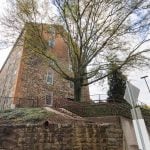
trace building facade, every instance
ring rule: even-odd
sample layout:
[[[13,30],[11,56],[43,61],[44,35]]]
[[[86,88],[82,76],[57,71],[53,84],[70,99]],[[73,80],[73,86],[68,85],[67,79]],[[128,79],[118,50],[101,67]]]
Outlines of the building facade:
[[[25,41],[25,37],[29,31],[23,30],[11,51],[7,59],[0,72],[0,109],[7,109],[14,108],[18,106],[20,107],[29,106],[53,106],[53,103],[57,101],[58,99],[63,101],[63,99],[73,99],[74,97],[73,85],[71,82],[64,79],[57,73],[51,68],[53,62],[40,55],[33,51],[27,46],[29,41]],[[69,61],[69,57],[67,47],[63,39],[57,32],[55,28],[53,28],[53,32],[47,32],[48,28],[46,27],[42,32],[42,36],[48,43],[48,47],[47,51],[52,53],[60,61],[58,62],[62,64],[61,67],[65,67],[69,69],[70,65]],[[88,87],[83,88],[82,96],[86,98],[82,101],[89,101],[89,91]]]

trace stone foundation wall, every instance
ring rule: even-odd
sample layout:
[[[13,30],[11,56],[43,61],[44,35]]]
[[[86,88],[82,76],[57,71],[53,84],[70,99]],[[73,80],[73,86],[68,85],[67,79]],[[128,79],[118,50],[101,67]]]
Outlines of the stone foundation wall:
[[[123,150],[123,134],[121,128],[108,124],[103,125],[89,124],[52,124],[47,121],[41,125],[25,125],[11,126],[13,125],[7,126],[0,126],[0,150],[55,150]]]

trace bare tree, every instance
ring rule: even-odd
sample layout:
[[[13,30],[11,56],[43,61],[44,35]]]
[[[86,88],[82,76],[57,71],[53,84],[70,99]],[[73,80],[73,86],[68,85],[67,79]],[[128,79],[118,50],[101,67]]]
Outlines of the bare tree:
[[[74,83],[74,89],[75,101],[80,101],[81,99],[82,87],[103,79],[113,72],[108,71],[110,62],[114,60],[115,57],[120,58],[115,62],[118,67],[114,71],[123,67],[131,67],[148,65],[149,58],[144,53],[149,53],[150,49],[146,48],[142,46],[149,42],[149,26],[150,20],[149,9],[150,3],[145,0],[127,1],[129,0],[57,0],[53,0],[52,4],[45,2],[38,2],[41,4],[37,4],[35,0],[18,0],[14,1],[10,1],[13,5],[13,10],[11,6],[8,9],[9,14],[5,14],[1,20],[2,24],[16,31],[19,31],[23,28],[24,24],[28,24],[31,28],[28,28],[30,34],[34,36],[34,40],[30,40],[32,36],[28,36],[31,37],[25,39],[31,42],[29,47],[31,50],[43,56],[47,59],[53,61],[51,67],[64,78]],[[63,39],[69,52],[69,58],[72,71],[71,75],[67,70],[52,54],[46,52],[47,42],[43,37],[42,30],[44,31],[45,24],[52,24],[56,31]],[[38,25],[40,25],[40,31]]]

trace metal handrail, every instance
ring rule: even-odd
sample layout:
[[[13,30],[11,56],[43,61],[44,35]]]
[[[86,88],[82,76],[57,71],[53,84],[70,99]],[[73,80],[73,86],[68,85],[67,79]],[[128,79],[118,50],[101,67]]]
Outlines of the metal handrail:
[[[4,96],[0,96],[0,99],[11,99],[9,100],[13,99],[18,107],[21,107],[21,105],[25,105],[23,106],[27,105],[31,107],[39,107],[40,105],[40,101],[44,101],[45,97],[44,96],[42,97],[30,97],[32,98],[28,97],[12,97]],[[104,103],[107,103],[107,99],[94,99],[88,104],[96,105]],[[74,103],[77,103],[72,100],[70,100],[66,98],[60,97],[58,97],[54,99],[59,100],[59,98],[62,102],[62,99],[67,102],[68,100],[68,102],[71,101]],[[138,102],[138,104],[136,105],[143,107],[147,105],[142,102]],[[106,97],[106,94],[96,94],[94,95],[89,95],[92,96],[97,96],[101,97],[98,95],[105,95]],[[115,100],[113,100],[111,101],[115,103]]]

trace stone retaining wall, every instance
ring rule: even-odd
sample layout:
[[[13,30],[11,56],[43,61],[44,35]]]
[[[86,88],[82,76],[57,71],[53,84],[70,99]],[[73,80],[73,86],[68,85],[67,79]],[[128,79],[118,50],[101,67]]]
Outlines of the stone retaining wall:
[[[47,121],[40,125],[18,125],[12,126],[14,125],[6,126],[7,125],[0,126],[0,150],[123,150],[123,136],[122,129],[113,125],[107,124],[103,125],[89,124],[52,124]]]

